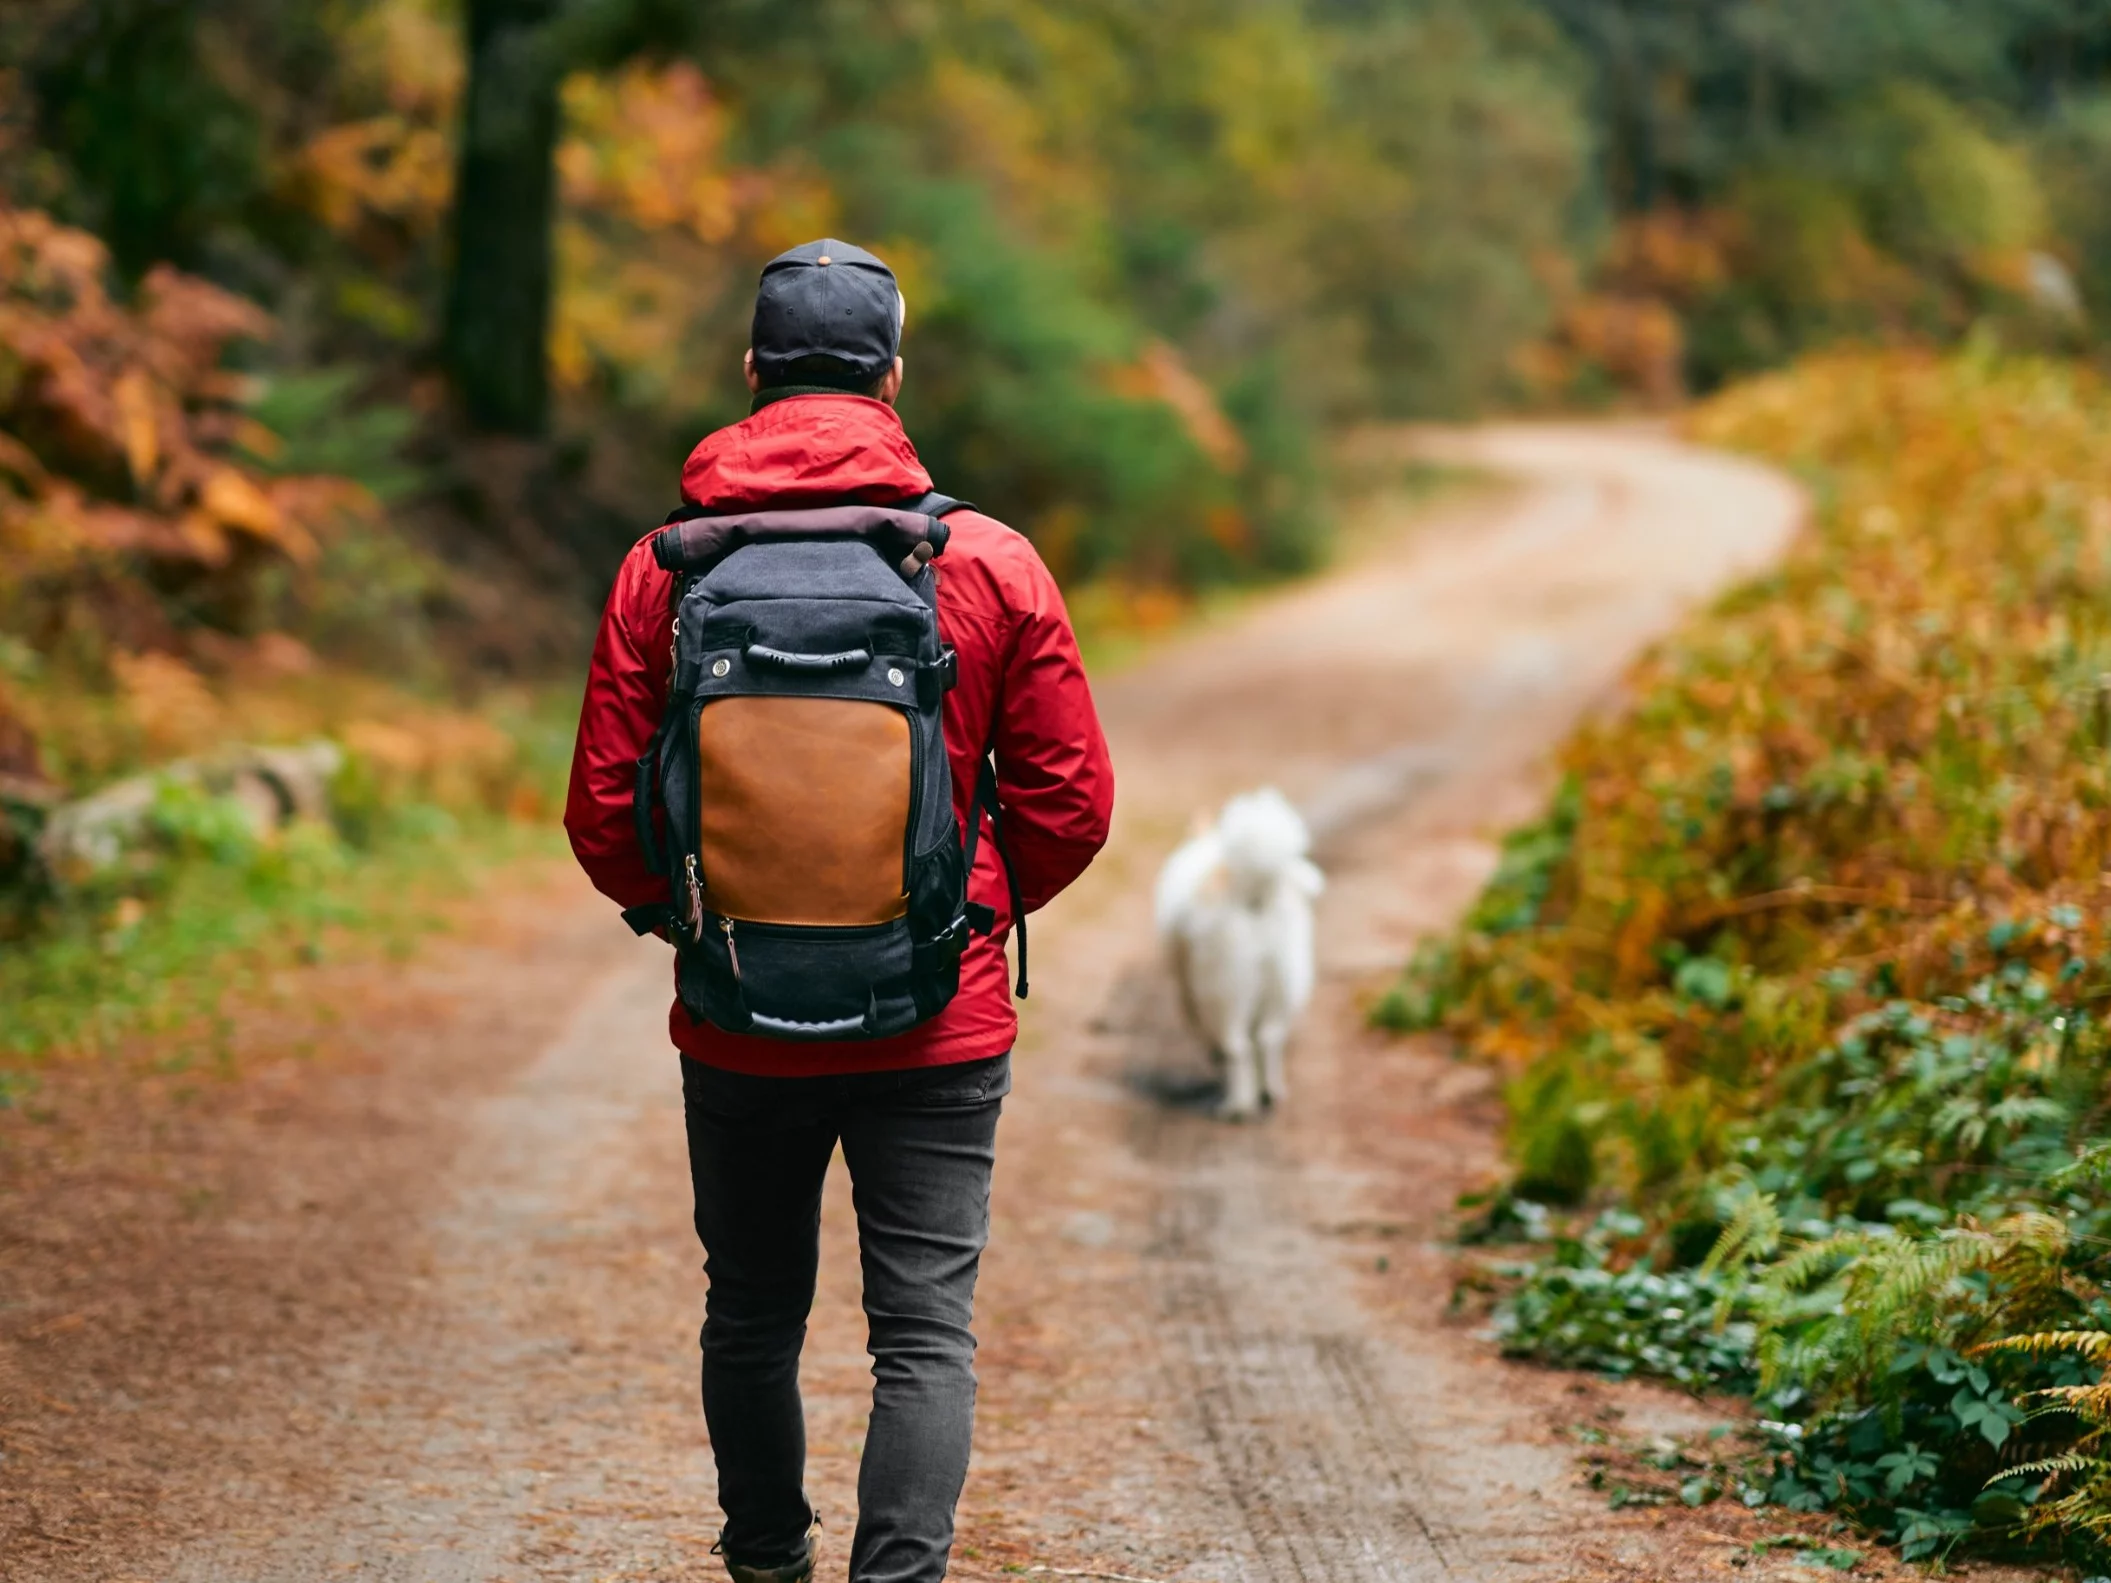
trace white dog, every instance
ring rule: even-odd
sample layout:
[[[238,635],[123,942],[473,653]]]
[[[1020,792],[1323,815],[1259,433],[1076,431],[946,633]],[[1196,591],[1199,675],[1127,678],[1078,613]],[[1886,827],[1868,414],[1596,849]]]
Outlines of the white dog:
[[[1203,828],[1171,855],[1156,882],[1156,918],[1192,1026],[1208,1042],[1225,1078],[1220,1115],[1240,1121],[1285,1098],[1284,1049],[1314,987],[1313,902],[1324,887],[1323,875],[1307,857],[1310,841],[1305,824],[1287,799],[1269,787],[1231,798],[1213,825]]]

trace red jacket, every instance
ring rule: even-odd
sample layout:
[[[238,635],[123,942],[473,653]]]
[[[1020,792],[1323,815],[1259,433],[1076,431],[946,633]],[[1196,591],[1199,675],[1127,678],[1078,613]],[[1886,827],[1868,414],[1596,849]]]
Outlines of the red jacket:
[[[1111,764],[1062,599],[1052,577],[1026,538],[983,514],[964,510],[949,516],[950,539],[938,563],[940,630],[959,655],[959,683],[946,699],[944,720],[956,815],[964,820],[993,718],[996,767],[1006,840],[1026,910],[1040,908],[1082,873],[1107,838],[1114,791]],[[670,673],[669,576],[655,561],[647,537],[631,550],[617,575],[595,646],[577,737],[565,821],[574,853],[596,887],[624,907],[669,900],[667,881],[649,874],[637,845],[632,809],[634,769],[665,708]],[[853,501],[890,504],[933,487],[892,407],[853,394],[786,397],[700,442],[683,469],[683,500],[715,509]],[[836,1044],[795,1044],[723,1032],[672,1007],[673,1042],[686,1054],[711,1065],[751,1073],[787,1076],[938,1065],[994,1056],[1012,1048],[1017,1028],[1002,945],[1011,925],[1005,881],[985,828],[969,894],[997,911],[996,934],[972,939],[963,959],[959,994],[936,1019],[894,1039]]]

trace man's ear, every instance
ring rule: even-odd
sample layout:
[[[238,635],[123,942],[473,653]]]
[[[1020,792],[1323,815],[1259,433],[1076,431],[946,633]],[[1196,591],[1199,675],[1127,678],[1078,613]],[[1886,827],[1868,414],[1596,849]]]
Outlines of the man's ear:
[[[743,367],[747,387],[751,394],[759,394],[762,388],[759,375],[756,370],[753,348],[748,348],[744,355]]]
[[[902,386],[904,371],[903,359],[897,355],[893,362],[892,368],[884,375],[876,393],[876,399],[891,406],[896,403]]]

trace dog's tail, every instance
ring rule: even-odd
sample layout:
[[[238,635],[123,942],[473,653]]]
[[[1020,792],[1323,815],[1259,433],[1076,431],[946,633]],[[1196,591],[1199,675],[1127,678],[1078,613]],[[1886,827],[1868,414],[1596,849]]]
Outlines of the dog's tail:
[[[1235,796],[1225,807],[1216,825],[1224,867],[1234,892],[1243,904],[1255,908],[1265,906],[1280,885],[1288,885],[1308,897],[1318,896],[1324,885],[1323,875],[1309,860],[1310,836],[1302,817],[1280,792],[1271,787]]]

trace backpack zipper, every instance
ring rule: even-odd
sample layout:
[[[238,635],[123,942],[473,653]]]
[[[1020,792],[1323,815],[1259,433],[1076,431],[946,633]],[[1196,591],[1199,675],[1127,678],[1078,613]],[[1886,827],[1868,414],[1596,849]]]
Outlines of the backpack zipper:
[[[735,924],[733,918],[720,916],[719,925],[725,941],[732,975],[737,987],[742,983],[742,973],[735,938]]]
[[[903,890],[905,895],[913,893],[916,860],[924,814],[925,746],[920,713],[914,709],[906,709],[910,735],[910,776],[911,780],[907,826],[904,839],[903,870]]]
[[[689,918],[693,941],[700,943],[703,931],[704,913],[697,856],[693,853],[685,855],[685,876],[689,905]]]

